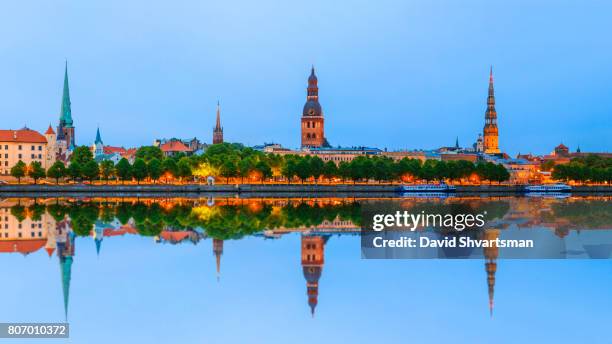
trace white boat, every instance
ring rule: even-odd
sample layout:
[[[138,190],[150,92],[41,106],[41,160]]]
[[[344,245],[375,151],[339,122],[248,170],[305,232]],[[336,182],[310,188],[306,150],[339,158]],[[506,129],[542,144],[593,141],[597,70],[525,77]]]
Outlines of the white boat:
[[[456,187],[452,185],[449,185],[445,183],[438,184],[419,184],[401,185],[398,191],[401,192],[429,193],[452,192],[456,191]]]
[[[571,192],[527,192],[524,196],[531,197],[551,198],[555,198],[562,199],[567,198],[571,196]]]
[[[573,189],[569,185],[561,183],[555,184],[532,185],[525,186],[524,190],[528,193],[552,193],[569,192]]]

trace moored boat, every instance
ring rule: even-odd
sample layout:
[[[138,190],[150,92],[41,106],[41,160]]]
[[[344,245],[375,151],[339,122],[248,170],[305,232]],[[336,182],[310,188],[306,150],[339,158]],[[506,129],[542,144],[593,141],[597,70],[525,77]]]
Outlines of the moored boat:
[[[456,187],[452,185],[449,185],[445,183],[438,184],[417,184],[401,185],[398,190],[400,192],[428,193],[452,192],[456,191]]]
[[[533,185],[529,185],[524,188],[525,192],[530,193],[556,193],[569,192],[573,189],[569,185],[561,183],[551,184]]]

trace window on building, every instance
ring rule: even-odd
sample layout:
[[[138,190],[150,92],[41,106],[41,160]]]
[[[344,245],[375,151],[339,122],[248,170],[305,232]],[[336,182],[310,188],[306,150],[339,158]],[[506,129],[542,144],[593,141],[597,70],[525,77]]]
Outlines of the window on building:
[[[18,150],[22,150],[22,145],[18,145]]]
[[[8,150],[8,145],[5,145],[4,148],[6,150]]]
[[[35,158],[35,154],[31,154],[31,158],[34,159]]]
[[[38,154],[38,159],[41,159],[42,157],[42,155],[40,154]]]
[[[18,158],[21,159],[22,158],[22,154],[18,154]]]
[[[31,147],[31,150],[35,150],[35,146],[33,144]]]
[[[19,239],[20,238],[22,237],[22,233],[20,231],[18,234]]]
[[[42,146],[38,146],[38,150],[41,151],[42,150]]]

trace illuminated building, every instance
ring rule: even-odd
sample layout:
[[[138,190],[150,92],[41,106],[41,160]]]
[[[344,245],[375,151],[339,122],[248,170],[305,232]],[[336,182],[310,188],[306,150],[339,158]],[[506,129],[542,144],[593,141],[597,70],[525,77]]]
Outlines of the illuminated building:
[[[310,75],[308,79],[307,96],[307,100],[304,106],[301,121],[301,147],[320,147],[329,146],[325,138],[324,131],[324,118],[323,111],[318,99],[318,80],[315,74],[314,66],[312,67]]]
[[[0,174],[6,175],[10,175],[10,169],[20,160],[29,166],[33,162],[39,162],[44,169],[46,169],[55,162],[54,158],[49,156],[47,145],[47,138],[38,132],[25,127],[18,130],[0,130]]]
[[[494,85],[492,68],[491,66],[490,74],[488,94],[487,103],[487,109],[485,113],[485,124],[483,132],[484,140],[483,146],[484,148],[484,153],[489,154],[500,154],[498,139],[497,115],[495,107]]]

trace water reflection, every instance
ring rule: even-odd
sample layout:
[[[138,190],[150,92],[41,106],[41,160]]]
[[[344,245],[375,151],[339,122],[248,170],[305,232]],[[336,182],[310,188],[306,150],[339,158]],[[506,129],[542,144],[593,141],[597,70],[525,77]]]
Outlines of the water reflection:
[[[315,315],[319,292],[319,284],[325,262],[325,246],[329,239],[359,234],[361,223],[361,210],[364,205],[375,203],[382,209],[386,207],[399,207],[417,212],[435,209],[439,212],[455,213],[486,210],[490,215],[486,231],[479,234],[488,239],[499,238],[503,230],[511,227],[521,229],[547,229],[561,239],[573,232],[612,229],[612,197],[605,196],[564,198],[490,197],[406,198],[389,200],[316,198],[308,199],[267,198],[259,199],[226,198],[218,199],[141,199],[133,198],[77,199],[64,198],[42,199],[5,199],[0,201],[0,252],[30,254],[43,249],[51,257],[55,252],[60,267],[64,313],[68,318],[72,266],[75,258],[75,246],[78,237],[92,238],[97,255],[104,254],[103,245],[108,238],[132,235],[151,237],[153,243],[174,245],[197,244],[210,240],[212,253],[215,257],[217,280],[221,275],[221,260],[224,253],[224,242],[250,236],[276,240],[290,233],[298,233],[301,237],[301,266],[306,286],[306,298],[311,315]],[[493,315],[495,283],[499,250],[495,247],[481,249],[485,269],[490,311]],[[609,251],[597,253],[605,258],[611,256]]]

